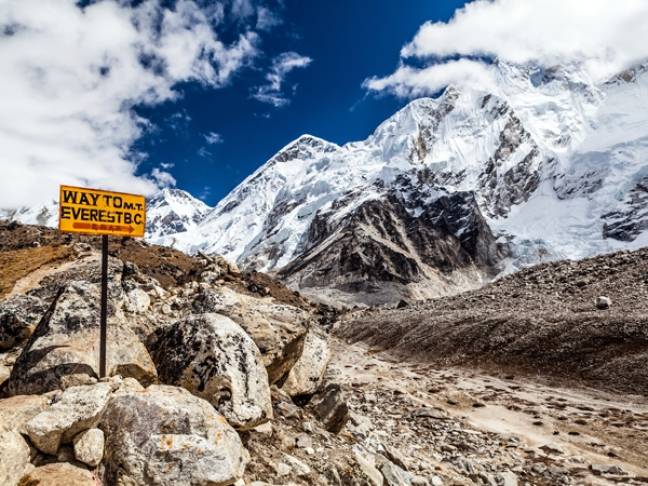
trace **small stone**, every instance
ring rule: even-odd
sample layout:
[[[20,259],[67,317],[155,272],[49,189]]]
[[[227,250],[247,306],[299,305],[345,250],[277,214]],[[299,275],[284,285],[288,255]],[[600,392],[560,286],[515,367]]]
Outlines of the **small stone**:
[[[544,445],[539,448],[544,452],[549,455],[560,455],[564,454],[564,451],[558,447],[553,445],[547,444]]]
[[[279,415],[288,419],[297,417],[299,415],[300,409],[295,405],[289,402],[282,401],[278,403],[275,407]]]
[[[311,437],[304,433],[300,433],[295,439],[295,446],[298,448],[311,448],[313,447],[313,443]]]
[[[601,310],[605,310],[610,308],[611,304],[611,300],[609,297],[605,296],[597,296],[595,304],[597,309]]]
[[[278,476],[284,476],[289,475],[292,471],[291,467],[287,464],[282,462],[274,466],[275,471]]]
[[[128,312],[135,313],[144,313],[149,308],[150,304],[150,298],[147,292],[140,288],[134,288],[125,295],[124,305],[124,309]]]
[[[435,475],[436,476],[432,476],[431,481],[432,486],[443,486],[443,481],[440,477]]]
[[[383,445],[383,452],[387,459],[401,468],[407,471],[408,469],[406,458],[404,456],[399,450],[387,445]]]
[[[291,455],[283,453],[283,459],[290,467],[293,472],[298,476],[305,476],[310,475],[311,471],[310,467],[295,457]]]
[[[266,422],[266,423],[259,425],[252,429],[251,430],[251,431],[268,437],[272,436],[273,432],[273,427],[271,422]]]
[[[412,413],[412,416],[418,418],[430,418],[438,420],[448,420],[449,418],[446,412],[442,410],[437,408],[428,407],[424,407]]]
[[[509,471],[505,471],[497,475],[497,481],[499,485],[504,486],[518,486],[518,478],[513,472]]]
[[[74,448],[74,455],[77,460],[93,467],[97,466],[101,461],[103,457],[104,447],[104,433],[100,429],[92,428],[77,434],[73,440]]]
[[[386,484],[389,486],[411,486],[411,480],[406,472],[402,469],[389,461],[385,461],[380,467],[380,470],[382,474]]]
[[[353,451],[356,463],[370,484],[377,486],[382,486],[384,483],[383,475],[376,469],[374,460],[365,449],[359,446],[354,446]]]
[[[589,466],[591,470],[595,475],[611,474],[612,475],[625,475],[626,473],[621,467],[617,465],[603,464],[593,464]]]

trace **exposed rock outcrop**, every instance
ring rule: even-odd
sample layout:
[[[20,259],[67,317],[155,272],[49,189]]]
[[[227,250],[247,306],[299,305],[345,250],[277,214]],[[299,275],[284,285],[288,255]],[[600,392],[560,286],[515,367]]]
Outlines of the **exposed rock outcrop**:
[[[470,272],[476,281],[497,272],[498,264],[506,254],[506,248],[499,245],[482,214],[473,193],[461,192],[446,194],[438,190],[417,190],[408,177],[401,177],[401,185],[361,204],[338,222],[331,222],[332,214],[323,213],[316,216],[311,224],[309,246],[304,253],[279,270],[278,275],[308,295],[318,298],[328,295],[335,295],[349,302],[359,301],[370,304],[397,302],[402,299],[419,298],[427,292],[438,296],[456,289]],[[426,289],[417,294],[417,282]]]
[[[85,281],[76,281],[59,290],[27,343],[13,368],[10,378],[4,385],[4,393],[9,395],[35,393],[41,393],[74,385],[93,383],[98,376],[99,312],[99,286]],[[131,329],[110,321],[107,360],[109,373],[133,377],[145,383],[156,381],[155,367],[146,349]],[[115,314],[115,308],[111,306],[111,315]]]

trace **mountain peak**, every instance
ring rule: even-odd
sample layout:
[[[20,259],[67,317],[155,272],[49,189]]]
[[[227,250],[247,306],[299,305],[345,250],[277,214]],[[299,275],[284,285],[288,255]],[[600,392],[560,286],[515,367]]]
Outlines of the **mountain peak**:
[[[308,134],[303,134],[291,142],[278,151],[270,160],[273,162],[285,162],[297,159],[306,160],[311,158],[318,153],[327,152],[332,152],[337,151],[340,147],[336,144],[315,136]]]

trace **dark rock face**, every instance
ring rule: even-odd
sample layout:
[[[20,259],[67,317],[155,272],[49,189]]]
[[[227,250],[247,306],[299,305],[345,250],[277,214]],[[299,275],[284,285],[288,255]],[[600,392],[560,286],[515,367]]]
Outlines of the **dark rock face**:
[[[632,241],[642,232],[648,229],[648,177],[643,177],[629,193],[626,199],[626,210],[618,211],[608,213],[603,216],[605,222],[603,230],[603,236],[607,238],[611,238],[623,241]]]
[[[30,336],[47,307],[42,300],[32,296],[26,295],[19,295],[0,302],[0,351],[7,351],[19,345],[23,344]]]
[[[543,165],[552,161],[545,161],[531,136],[525,129],[521,121],[513,112],[508,104],[499,99],[488,96],[483,100],[483,106],[492,118],[506,117],[506,124],[499,137],[499,144],[491,158],[486,162],[484,170],[480,175],[480,195],[484,198],[485,208],[489,216],[494,217],[507,216],[512,206],[525,202],[538,187],[541,180],[540,172]],[[525,157],[507,170],[503,168],[504,164],[521,149],[524,145],[528,146],[528,151]]]
[[[448,274],[459,269],[474,267],[492,273],[506,253],[506,249],[500,246],[482,215],[472,192],[458,192],[449,194],[439,190],[435,196],[428,190],[419,190],[405,177],[398,190],[390,190],[381,197],[362,203],[338,224],[331,222],[327,213],[316,215],[308,232],[312,240],[307,251],[279,271],[279,277],[298,283],[300,287],[332,287],[351,292],[378,289],[384,283],[405,285],[424,280],[437,271]]]

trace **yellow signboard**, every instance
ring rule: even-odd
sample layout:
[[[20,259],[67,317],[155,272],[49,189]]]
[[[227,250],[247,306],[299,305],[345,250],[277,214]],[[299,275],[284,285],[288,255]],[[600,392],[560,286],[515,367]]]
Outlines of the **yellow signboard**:
[[[146,214],[146,202],[144,196],[124,193],[60,185],[59,212],[59,230],[66,232],[105,235],[143,237],[145,232]]]

